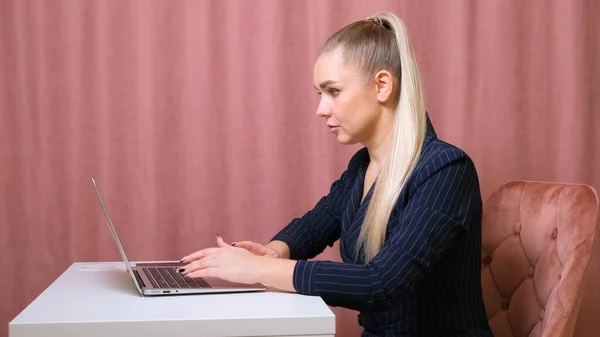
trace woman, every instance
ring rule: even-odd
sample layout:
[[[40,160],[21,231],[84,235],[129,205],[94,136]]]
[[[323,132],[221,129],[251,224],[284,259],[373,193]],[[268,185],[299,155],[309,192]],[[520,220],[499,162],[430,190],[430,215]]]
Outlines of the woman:
[[[360,311],[359,322],[364,328],[363,336],[491,336],[484,308],[480,286],[482,205],[477,174],[470,158],[460,149],[438,139],[426,113],[420,78],[412,47],[403,23],[392,13],[384,12],[343,27],[326,41],[314,67],[315,88],[321,96],[317,112],[341,144],[361,143],[365,146],[354,155],[342,176],[332,184],[329,194],[321,199],[311,211],[287,225],[266,245],[245,241],[229,245],[218,236],[217,247],[204,249],[183,258],[187,265],[179,271],[190,277],[217,277],[241,283],[261,282],[282,290],[320,296],[329,304]],[[339,239],[342,262],[309,261]]]

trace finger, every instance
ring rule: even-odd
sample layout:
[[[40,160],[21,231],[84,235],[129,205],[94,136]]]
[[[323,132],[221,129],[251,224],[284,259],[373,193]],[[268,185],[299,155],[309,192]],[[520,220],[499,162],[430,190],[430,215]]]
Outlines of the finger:
[[[240,241],[242,242],[237,242],[235,243],[235,247],[243,248],[248,250],[253,251],[259,252],[262,251],[262,245],[259,244],[251,241]]]
[[[217,243],[218,247],[226,247],[231,246],[225,242],[219,234],[217,234]]]
[[[240,247],[245,249],[257,255],[263,255],[275,257],[278,257],[278,254],[268,249],[263,245],[262,244],[250,241],[244,241],[240,244],[236,243],[235,247]]]
[[[239,247],[244,247],[244,248],[257,245],[255,242],[251,241],[239,241],[234,244]]]
[[[190,273],[185,275],[185,277],[193,278],[208,277],[214,277],[219,278],[220,269],[217,267],[209,267],[207,268],[201,269]]]
[[[182,259],[183,262],[189,262],[197,260],[201,258],[215,253],[219,251],[220,248],[212,247],[214,248],[209,248],[198,251],[191,254],[183,258]]]
[[[217,266],[217,262],[215,258],[211,256],[209,256],[193,262],[177,270],[183,275],[186,275],[193,272],[207,268],[215,267]]]

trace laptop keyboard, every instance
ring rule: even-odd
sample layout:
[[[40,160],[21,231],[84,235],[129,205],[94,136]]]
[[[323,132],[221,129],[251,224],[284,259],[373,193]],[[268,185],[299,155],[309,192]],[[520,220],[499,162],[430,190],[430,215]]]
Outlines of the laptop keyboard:
[[[185,277],[178,273],[174,267],[151,267],[149,268],[142,268],[148,277],[152,285],[156,288],[210,288],[210,286],[203,278],[193,278]]]

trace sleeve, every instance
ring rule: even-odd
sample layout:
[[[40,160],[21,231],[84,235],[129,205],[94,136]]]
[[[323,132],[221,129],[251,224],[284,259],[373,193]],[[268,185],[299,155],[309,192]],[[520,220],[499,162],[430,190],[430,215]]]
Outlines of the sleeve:
[[[340,306],[355,310],[370,309],[374,310],[387,308],[397,296],[415,291],[421,282],[432,269],[445,251],[455,245],[460,234],[469,231],[469,225],[474,217],[481,214],[481,203],[478,178],[472,163],[463,151],[453,148],[437,154],[430,160],[415,174],[416,188],[404,207],[394,218],[390,219],[393,231],[388,233],[388,237],[382,249],[371,262],[365,265],[328,261],[297,261],[294,271],[293,285],[300,294],[321,296],[329,305]]]
[[[290,249],[290,260],[303,259],[301,260],[311,259],[323,252],[327,246],[332,246],[339,239],[341,231],[341,212],[347,196],[346,190],[346,186],[356,173],[358,160],[359,152],[352,157],[347,168],[343,173],[340,178],[331,185],[329,193],[320,199],[312,209],[299,218],[295,218],[285,227],[270,240],[277,240],[282,241],[287,244]]]

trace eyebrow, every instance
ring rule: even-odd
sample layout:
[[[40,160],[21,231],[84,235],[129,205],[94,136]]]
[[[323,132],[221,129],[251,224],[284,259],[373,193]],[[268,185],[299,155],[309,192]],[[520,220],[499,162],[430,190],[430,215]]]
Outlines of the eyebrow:
[[[319,85],[321,89],[323,89],[329,85],[336,83],[338,82],[336,81],[331,80],[328,80],[321,82]],[[316,87],[314,88],[318,90],[318,88]]]

